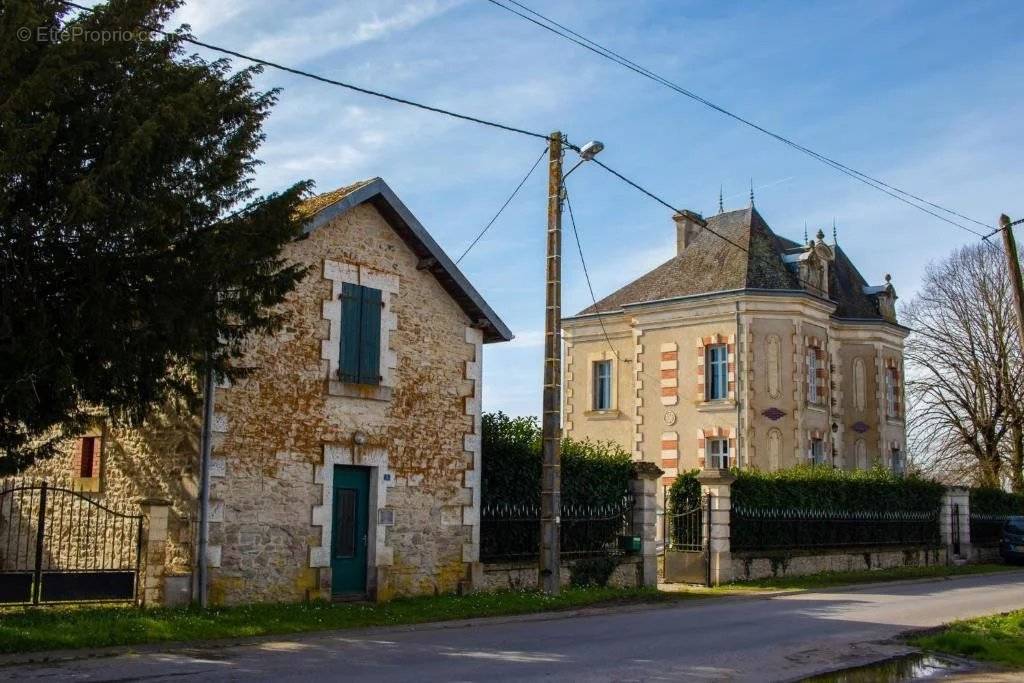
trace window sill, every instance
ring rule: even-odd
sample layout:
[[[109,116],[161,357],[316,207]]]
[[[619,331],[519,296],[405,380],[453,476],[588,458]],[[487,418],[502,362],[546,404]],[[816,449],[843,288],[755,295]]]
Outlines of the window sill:
[[[585,417],[590,420],[611,420],[621,417],[621,412],[615,408],[610,410],[592,410],[583,412]]]
[[[886,423],[890,425],[903,425],[904,421],[902,417],[894,416],[890,416],[886,415]]]
[[[721,412],[734,411],[737,406],[737,401],[730,399],[720,399],[716,400],[698,402],[696,406],[698,412]]]
[[[808,410],[824,414],[827,413],[826,406],[819,404],[806,403],[805,406]]]
[[[81,493],[101,493],[100,477],[95,477],[85,478],[81,477],[72,477],[72,489]]]
[[[332,396],[344,397],[380,401],[391,401],[393,392],[391,387],[379,385],[367,385],[347,383],[336,380],[328,380],[327,393]]]

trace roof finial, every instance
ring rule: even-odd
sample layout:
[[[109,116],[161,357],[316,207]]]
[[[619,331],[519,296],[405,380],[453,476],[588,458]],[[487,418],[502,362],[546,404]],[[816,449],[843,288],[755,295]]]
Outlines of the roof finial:
[[[755,205],[754,198],[754,190],[753,181],[751,177],[750,182],[750,206],[752,209]]]
[[[720,185],[719,202],[719,212],[720,214],[724,212],[723,195],[723,189],[724,189],[722,185]]]
[[[832,228],[833,238],[833,242],[834,246],[838,246],[837,234],[836,221],[834,216],[833,218],[833,224]]]
[[[804,224],[804,228],[803,241],[804,244],[808,243],[808,239],[807,224],[805,220]]]

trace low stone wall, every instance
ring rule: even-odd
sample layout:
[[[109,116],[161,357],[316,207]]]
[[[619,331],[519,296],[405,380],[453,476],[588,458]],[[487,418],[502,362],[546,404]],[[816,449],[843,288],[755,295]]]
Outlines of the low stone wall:
[[[839,549],[831,551],[827,549],[773,553],[763,552],[737,552],[732,554],[733,579],[741,581],[775,577],[798,576],[829,572],[876,570],[907,566],[947,565],[947,552],[945,547],[929,548],[891,548]]]
[[[999,549],[998,545],[972,545],[965,554],[969,562],[976,563],[1000,563],[1003,561],[999,553]]]
[[[538,564],[535,560],[527,562],[483,563],[482,580],[478,589],[485,592],[492,592],[504,590],[532,590],[538,586]],[[608,582],[609,586],[620,588],[632,588],[642,586],[641,573],[642,560],[640,556],[630,555],[621,557]],[[560,582],[562,586],[570,585],[574,561],[563,561],[560,573]]]

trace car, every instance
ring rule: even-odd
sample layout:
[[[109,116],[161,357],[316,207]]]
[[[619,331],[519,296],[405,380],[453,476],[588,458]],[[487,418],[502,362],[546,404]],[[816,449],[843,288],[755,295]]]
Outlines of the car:
[[[1013,516],[1008,518],[1003,527],[1000,541],[999,550],[1000,555],[1006,562],[1013,563],[1024,563],[1024,516]]]

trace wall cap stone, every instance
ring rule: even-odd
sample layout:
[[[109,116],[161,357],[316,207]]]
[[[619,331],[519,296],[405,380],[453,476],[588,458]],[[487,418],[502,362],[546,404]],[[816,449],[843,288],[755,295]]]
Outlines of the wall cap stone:
[[[639,479],[657,479],[663,475],[664,471],[654,463],[646,461],[633,461],[631,471],[631,477]]]
[[[726,469],[708,468],[704,468],[696,478],[701,484],[708,485],[730,485],[736,481],[736,476],[730,471]]]

